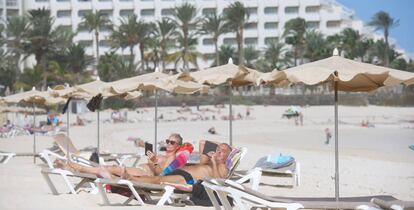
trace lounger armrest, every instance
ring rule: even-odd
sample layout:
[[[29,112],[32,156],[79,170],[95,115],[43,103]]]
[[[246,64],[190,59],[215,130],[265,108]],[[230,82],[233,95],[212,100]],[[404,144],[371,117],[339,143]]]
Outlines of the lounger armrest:
[[[45,159],[47,164],[49,168],[54,168],[53,163],[52,159],[51,161],[51,156],[55,157],[55,158],[63,160],[67,160],[68,159],[64,156],[58,154],[47,149],[43,149],[45,150],[41,150],[43,151],[38,154],[44,159]]]
[[[379,206],[380,208],[385,209],[399,210],[403,210],[404,208],[404,207],[398,204],[396,204],[392,202],[388,202],[384,200],[377,198],[373,198],[372,197],[371,202]]]

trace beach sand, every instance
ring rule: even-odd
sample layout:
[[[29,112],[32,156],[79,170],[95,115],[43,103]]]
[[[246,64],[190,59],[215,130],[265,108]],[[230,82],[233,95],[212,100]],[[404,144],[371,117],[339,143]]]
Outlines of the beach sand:
[[[414,200],[414,151],[407,147],[414,143],[414,108],[367,106],[369,107],[357,107],[339,106],[339,132],[340,196],[351,196],[387,194],[403,200]],[[278,178],[263,177],[262,181],[266,184],[260,186],[260,191],[270,195],[289,196],[334,196],[334,137],[326,146],[324,129],[329,128],[334,135],[334,106],[323,106],[301,107],[304,117],[304,126],[296,126],[293,119],[289,120],[281,117],[287,106],[252,106],[249,119],[235,120],[233,124],[233,145],[239,147],[248,147],[248,153],[239,167],[243,169],[250,169],[259,158],[267,154],[284,154],[293,156],[301,165],[301,185],[292,189],[268,186],[276,184],[284,184],[289,181]],[[179,207],[158,207],[151,205],[144,207],[131,206],[127,207],[102,206],[101,195],[82,193],[75,195],[64,193],[58,196],[52,195],[40,172],[40,166],[33,164],[33,158],[18,157],[12,159],[9,163],[0,165],[0,209],[120,209],[139,208],[146,209],[177,208]],[[158,112],[165,118],[158,123],[158,140],[163,141],[172,132],[180,133],[186,141],[197,144],[199,140],[204,139],[227,142],[229,138],[229,122],[219,118],[229,113],[226,106],[220,113],[207,111],[202,116],[211,118],[205,121],[189,121],[197,116],[187,113],[179,114],[176,107],[161,107]],[[142,152],[142,149],[137,149],[132,142],[126,140],[129,136],[138,137],[150,141],[154,140],[154,108],[139,108],[140,113],[128,111],[128,123],[109,123],[111,111],[101,112],[101,151],[120,152]],[[85,126],[70,126],[70,137],[78,148],[96,146],[96,113],[87,113],[82,116],[93,121]],[[0,139],[0,151],[32,152],[33,136],[19,136],[8,139]],[[52,146],[52,138],[47,136],[38,136],[37,141],[37,151]],[[58,183],[58,192],[67,192],[60,177],[54,176],[53,180]],[[247,106],[234,106],[235,114],[240,112],[244,117]],[[124,197],[111,193],[110,198],[115,202],[122,202]],[[374,127],[367,128],[360,125],[363,120],[368,120]],[[214,126],[218,135],[209,134],[207,130]],[[188,121],[175,121],[179,116],[187,117]],[[211,106],[201,106],[202,109],[217,110]],[[213,209],[204,207],[186,207],[193,209]],[[75,115],[71,115],[71,122],[75,122]],[[46,116],[39,116],[38,119],[45,120]],[[66,121],[66,116],[61,116],[62,120]],[[214,114],[217,120],[211,120]],[[197,107],[190,107],[195,111]]]

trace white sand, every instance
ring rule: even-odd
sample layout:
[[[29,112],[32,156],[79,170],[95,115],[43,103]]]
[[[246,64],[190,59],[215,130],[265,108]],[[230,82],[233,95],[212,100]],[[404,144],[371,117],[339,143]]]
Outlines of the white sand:
[[[414,200],[414,152],[407,147],[414,142],[414,108],[379,107],[375,106],[363,107],[347,107],[339,106],[340,121],[339,132],[340,164],[340,196],[388,194],[404,200]],[[292,196],[334,196],[334,140],[328,145],[324,144],[325,138],[324,129],[328,127],[333,131],[333,106],[319,106],[303,108],[304,118],[304,126],[295,126],[293,120],[282,119],[281,114],[289,107],[283,106],[254,106],[251,112],[251,119],[233,121],[233,145],[248,147],[247,157],[240,166],[243,170],[251,168],[258,158],[266,154],[276,154],[280,153],[292,155],[301,163],[301,186],[292,189],[267,186],[260,186],[261,191],[271,195]],[[112,209],[137,208],[136,206],[126,207],[103,207],[100,196],[83,193],[78,195],[64,194],[57,196],[52,195],[40,173],[40,167],[33,164],[33,158],[14,158],[7,164],[0,165],[0,209]],[[101,123],[101,147],[103,151],[120,152],[134,152],[138,149],[125,139],[129,136],[136,136],[150,141],[154,140],[153,108],[146,108],[147,113],[141,114],[130,111],[127,117],[140,122],[132,123]],[[228,121],[219,120],[199,121],[158,122],[158,140],[162,141],[172,132],[181,133],[186,141],[196,143],[201,139],[217,140],[224,142],[228,142]],[[96,113],[89,113],[84,116],[94,122],[83,127],[70,127],[70,136],[78,148],[96,145]],[[0,139],[0,150],[18,152],[32,152],[32,136],[20,136],[9,139]],[[178,117],[175,107],[159,108],[159,113],[164,115],[164,119],[174,119]],[[51,137],[42,136],[37,138],[37,151],[52,145]],[[282,179],[263,177],[263,182],[269,184],[285,183]],[[361,121],[367,119],[374,124],[375,128],[364,128],[359,125]],[[59,183],[59,192],[67,192],[59,176],[53,179]],[[235,111],[245,115],[246,106],[234,106]],[[207,129],[214,125],[219,135],[208,134]],[[103,112],[100,120],[109,119],[111,112]],[[124,197],[117,195],[110,196],[120,203]],[[217,118],[228,113],[227,109],[222,109],[220,114],[215,114]],[[162,209],[151,205],[141,209]],[[204,116],[212,116],[214,113],[206,112]],[[181,116],[194,117],[186,113]],[[74,122],[75,116],[71,116],[71,121]],[[45,119],[44,115],[37,119]],[[64,122],[66,117],[62,116]]]

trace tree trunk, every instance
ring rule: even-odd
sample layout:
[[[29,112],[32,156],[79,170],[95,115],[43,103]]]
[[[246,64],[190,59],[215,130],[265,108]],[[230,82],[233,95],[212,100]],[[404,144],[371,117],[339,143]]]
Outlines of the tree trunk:
[[[219,56],[218,46],[218,42],[217,38],[214,39],[215,45],[215,53],[216,59],[215,57],[216,61],[216,66],[219,66],[220,65]]]
[[[141,60],[141,73],[145,72],[144,71],[144,62],[145,64],[144,57],[144,50],[145,48],[144,43],[140,43],[139,49],[140,47],[140,52],[141,56],[140,54]]]
[[[189,70],[188,68],[188,64],[186,58],[188,47],[188,27],[185,26],[183,27],[184,41],[183,58],[183,65],[184,71],[188,71]]]
[[[164,71],[166,66],[165,63],[165,56],[166,58],[165,53],[166,55],[165,50],[165,40],[163,39],[160,44],[161,44],[161,57],[162,67],[162,71]]]
[[[243,45],[244,39],[243,35],[244,29],[242,26],[240,29],[240,44],[239,65],[243,65],[244,63],[244,52]]]
[[[96,67],[98,67],[99,61],[99,33],[97,28],[95,31],[96,48]]]
[[[129,63],[130,61],[129,66],[129,70],[132,71],[132,69],[134,62],[134,49],[133,51],[134,45],[131,45],[130,48],[130,58]]]
[[[388,37],[389,33],[388,35],[388,30],[387,27],[384,31],[385,43],[386,47],[385,48],[385,66],[388,67],[389,65],[389,48]]]

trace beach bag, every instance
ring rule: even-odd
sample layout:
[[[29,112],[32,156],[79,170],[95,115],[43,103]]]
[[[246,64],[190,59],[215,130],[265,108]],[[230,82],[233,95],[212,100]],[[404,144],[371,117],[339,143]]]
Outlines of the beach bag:
[[[296,161],[295,160],[292,156],[286,155],[282,155],[281,153],[278,155],[270,155],[270,154],[259,159],[255,165],[254,167],[256,168],[257,167],[265,169],[276,169],[286,167],[294,163]]]
[[[200,206],[213,206],[212,202],[209,197],[206,191],[204,185],[203,187],[202,182],[201,180],[194,184],[193,187],[191,194],[190,199],[195,205]],[[231,206],[233,206],[233,200],[231,197],[227,197],[228,200]],[[217,195],[215,191],[214,194],[216,198],[216,200],[218,200],[219,205],[222,205],[220,200]]]
[[[94,151],[91,155],[89,159],[91,161],[99,164],[99,156],[97,152],[98,151]]]

